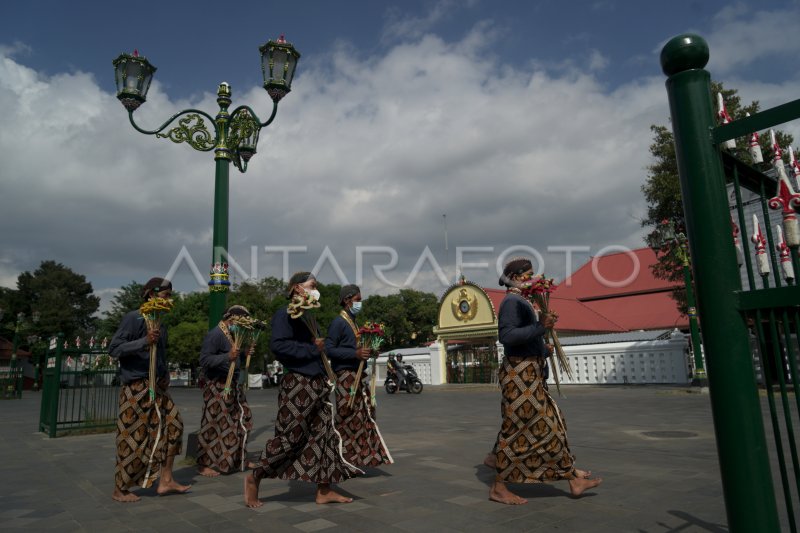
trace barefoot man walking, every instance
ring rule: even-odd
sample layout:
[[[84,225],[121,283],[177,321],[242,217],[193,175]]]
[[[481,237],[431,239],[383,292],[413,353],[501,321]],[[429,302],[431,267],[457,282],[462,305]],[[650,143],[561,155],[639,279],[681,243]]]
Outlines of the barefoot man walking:
[[[576,468],[567,442],[566,425],[559,408],[547,391],[545,372],[545,359],[552,348],[544,344],[545,331],[556,323],[553,315],[544,314],[540,323],[530,301],[521,296],[521,285],[533,277],[532,262],[525,258],[514,258],[507,263],[500,281],[508,290],[498,312],[498,326],[499,340],[503,344],[505,356],[499,371],[499,379],[502,392],[502,426],[496,441],[494,462],[497,474],[489,495],[490,500],[511,505],[526,504],[527,500],[508,490],[507,483],[537,483],[567,479],[572,497],[580,496],[585,490],[598,486],[601,482],[600,478],[592,479],[589,473]]]

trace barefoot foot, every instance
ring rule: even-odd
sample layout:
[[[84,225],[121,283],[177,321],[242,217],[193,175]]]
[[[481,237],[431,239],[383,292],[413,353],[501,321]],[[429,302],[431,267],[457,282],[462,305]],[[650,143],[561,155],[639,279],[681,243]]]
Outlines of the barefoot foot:
[[[123,491],[117,488],[116,487],[112,495],[112,499],[119,502],[128,503],[136,502],[140,501],[140,497],[133,493],[129,491]]]
[[[583,492],[589,489],[598,486],[603,482],[601,478],[588,479],[580,478],[577,478],[569,480],[570,493],[572,497],[577,497],[581,496]]]
[[[495,482],[490,491],[489,500],[494,501],[508,505],[519,505],[526,504],[527,500],[513,493],[507,488],[505,483]]]
[[[165,481],[162,479],[159,483],[158,488],[156,492],[158,496],[164,496],[174,494],[182,494],[188,492],[192,485],[182,485],[178,483],[173,479],[169,481]]]
[[[315,500],[317,504],[340,503],[349,503],[353,501],[353,499],[340,494],[333,490],[327,485],[318,485]]]
[[[588,479],[591,477],[591,471],[584,470],[576,468],[574,470],[576,479],[577,478]]]
[[[248,474],[244,480],[244,496],[245,504],[250,508],[257,508],[262,506],[264,504],[258,499],[259,483],[252,474]]]
[[[198,469],[198,473],[203,476],[208,477],[216,477],[220,475],[220,472],[217,471],[209,467],[204,466],[200,466]]]

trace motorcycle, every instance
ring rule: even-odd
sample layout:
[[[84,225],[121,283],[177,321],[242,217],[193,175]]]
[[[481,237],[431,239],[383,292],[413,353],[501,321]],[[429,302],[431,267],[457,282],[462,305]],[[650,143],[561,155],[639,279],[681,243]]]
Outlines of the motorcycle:
[[[423,385],[412,365],[395,362],[393,361],[394,365],[388,365],[386,378],[384,384],[385,389],[387,393],[392,394],[398,391],[398,383],[400,381],[394,366],[400,367],[405,375],[402,385],[399,388],[399,390],[404,390],[409,393],[417,394],[421,393],[423,389]]]

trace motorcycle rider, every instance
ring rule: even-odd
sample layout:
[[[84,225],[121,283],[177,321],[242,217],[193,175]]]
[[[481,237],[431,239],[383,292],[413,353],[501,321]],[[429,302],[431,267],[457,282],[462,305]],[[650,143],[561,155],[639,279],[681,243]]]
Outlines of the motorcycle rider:
[[[392,370],[394,371],[397,376],[397,391],[403,390],[403,384],[407,382],[406,372],[404,368],[403,362],[403,356],[398,354],[396,357],[392,353],[389,357],[389,362],[392,366]]]

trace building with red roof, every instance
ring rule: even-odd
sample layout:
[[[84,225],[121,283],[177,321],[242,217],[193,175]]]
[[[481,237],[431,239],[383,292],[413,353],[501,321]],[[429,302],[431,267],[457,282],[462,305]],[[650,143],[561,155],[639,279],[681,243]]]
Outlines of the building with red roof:
[[[560,284],[550,297],[551,308],[559,315],[558,330],[561,335],[581,335],[599,333],[614,333],[640,330],[687,329],[689,325],[687,316],[681,314],[671,294],[678,285],[672,282],[658,279],[652,274],[651,268],[658,260],[650,247],[640,249],[593,257]],[[497,310],[506,292],[498,289],[484,289]]]

